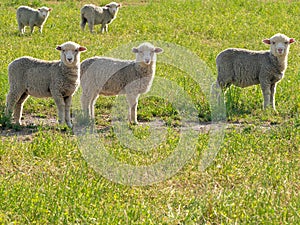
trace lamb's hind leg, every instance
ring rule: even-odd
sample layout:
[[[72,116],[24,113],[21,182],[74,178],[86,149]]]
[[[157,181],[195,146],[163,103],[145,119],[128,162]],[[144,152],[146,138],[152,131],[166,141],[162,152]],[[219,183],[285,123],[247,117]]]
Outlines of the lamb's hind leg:
[[[84,31],[87,21],[83,15],[82,14],[81,20],[81,24],[80,24],[82,31]]]
[[[91,33],[95,32],[93,31],[94,27],[94,23],[92,21],[88,21],[88,25],[90,32]]]
[[[17,103],[16,104],[16,105],[14,113],[14,118],[17,124],[21,125],[21,119],[23,108],[23,106],[25,102],[29,96],[27,93],[23,93],[21,97]]]
[[[25,95],[25,93],[22,94],[22,92],[17,92],[10,90],[7,96],[6,100],[6,104],[5,115],[10,118],[11,118],[12,115],[14,115],[15,121],[18,125],[21,123],[20,118],[21,117],[22,103],[26,100]],[[18,109],[16,108],[16,104],[19,103]],[[22,96],[24,100],[21,103],[20,102],[22,98]]]
[[[128,118],[129,122],[134,124],[138,124],[137,117],[137,113],[138,99],[140,95],[138,94],[127,94],[126,97],[127,101],[129,105],[129,109]]]
[[[22,34],[24,34],[25,30],[25,27],[22,23],[18,23],[19,32]]]

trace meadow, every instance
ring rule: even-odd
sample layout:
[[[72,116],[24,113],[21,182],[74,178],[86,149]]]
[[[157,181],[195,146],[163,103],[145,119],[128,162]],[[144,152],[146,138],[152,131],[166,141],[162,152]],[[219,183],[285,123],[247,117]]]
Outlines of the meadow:
[[[0,152],[0,224],[300,224],[300,74],[299,67],[300,55],[299,36],[300,26],[300,2],[296,0],[235,0],[231,1],[217,0],[139,0],[120,1],[122,6],[116,19],[109,27],[109,32],[101,35],[99,25],[94,27],[97,32],[93,34],[80,30],[80,8],[87,3],[99,4],[99,1],[45,0],[2,0],[0,4]],[[5,99],[9,88],[7,72],[7,65],[16,58],[26,55],[47,60],[59,59],[59,53],[54,47],[70,40],[87,47],[87,51],[81,54],[81,60],[98,55],[112,56],[130,59],[135,58],[129,48],[144,41],[152,42],[164,48],[164,53],[158,55],[156,77],[151,92],[140,100],[138,110],[138,119],[141,123],[128,129],[114,119],[114,115],[121,116],[123,111],[118,108],[123,99],[114,97],[99,97],[96,107],[95,138],[83,137],[67,127],[58,125],[56,107],[52,99],[29,98],[25,104],[23,115],[24,126],[11,125],[4,115]],[[288,67],[283,80],[278,84],[276,96],[277,112],[262,109],[262,94],[259,86],[244,88],[231,87],[226,94],[226,125],[217,136],[213,136],[212,128],[213,113],[210,107],[206,84],[217,78],[215,59],[219,52],[229,47],[263,50],[269,48],[261,41],[277,33],[283,33],[296,39],[290,50]],[[16,8],[22,4],[37,8],[44,5],[53,8],[41,34],[37,30],[31,35],[28,27],[24,36],[19,35],[15,16]],[[204,169],[203,159],[212,138],[218,139],[215,143],[218,150]],[[186,112],[197,118],[197,125],[191,128],[191,134],[184,136],[187,132],[183,128]],[[107,153],[125,167],[113,164],[100,168],[99,154]],[[149,177],[140,176],[140,171],[162,162],[169,162],[165,167],[149,172]],[[78,106],[80,89],[74,98],[74,114]],[[178,105],[172,104],[172,96],[177,94],[185,99],[173,99]],[[160,171],[172,171],[161,175]]]

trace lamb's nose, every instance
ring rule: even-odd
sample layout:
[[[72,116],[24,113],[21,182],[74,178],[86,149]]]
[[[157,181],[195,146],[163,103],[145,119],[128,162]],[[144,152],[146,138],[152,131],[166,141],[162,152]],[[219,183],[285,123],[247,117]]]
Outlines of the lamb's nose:
[[[72,62],[72,58],[68,58],[66,59],[70,62]]]
[[[279,53],[283,53],[283,49],[281,48],[279,48],[278,51]]]

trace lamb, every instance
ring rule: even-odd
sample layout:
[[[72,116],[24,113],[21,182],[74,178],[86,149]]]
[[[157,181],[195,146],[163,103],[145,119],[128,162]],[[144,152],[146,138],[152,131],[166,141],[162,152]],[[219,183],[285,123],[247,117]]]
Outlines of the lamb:
[[[23,106],[29,95],[40,98],[49,97],[53,97],[58,109],[59,119],[60,124],[66,123],[70,128],[72,125],[70,115],[70,109],[72,97],[79,85],[80,81],[80,52],[86,51],[86,48],[76,43],[70,41],[56,47],[56,49],[60,51],[60,60],[54,61],[46,61],[26,56],[17,59],[10,63],[8,67],[8,72],[10,88],[6,101],[6,108],[5,112],[6,116],[11,117],[13,113],[16,124],[21,125],[21,118]]]
[[[132,49],[132,53],[136,53],[136,60],[134,61],[102,57],[95,57],[84,60],[81,64],[81,85],[82,89],[81,102],[83,112],[86,117],[94,119],[95,116],[94,111],[94,106],[99,95],[109,96],[113,96],[121,94],[125,94],[129,107],[128,119],[130,123],[137,124],[137,107],[140,94],[148,92],[150,89],[154,78],[156,67],[156,54],[163,52],[163,48],[155,47],[149,43],[145,42],[137,47]]]
[[[16,14],[18,25],[19,30],[21,34],[24,34],[25,30],[25,26],[30,26],[31,32],[32,34],[35,26],[39,27],[39,32],[42,33],[43,26],[45,23],[49,15],[49,12],[53,9],[46,7],[42,7],[38,9],[37,10],[26,6],[20,6],[17,10]]]
[[[265,110],[270,104],[276,112],[275,103],[275,99],[276,85],[284,76],[287,65],[288,56],[290,45],[295,42],[294,38],[290,38],[283,34],[277,33],[269,39],[264,39],[263,42],[270,45],[270,51],[254,51],[243,49],[230,48],[223,51],[217,56],[216,61],[218,73],[216,87],[221,88],[224,92],[232,84],[242,88],[254,85],[260,84],[262,91],[264,100],[263,107]]]
[[[83,31],[87,22],[91,33],[94,33],[93,29],[94,25],[100,24],[102,25],[101,30],[102,34],[103,33],[108,31],[108,24],[109,24],[116,18],[118,11],[121,6],[121,5],[115,2],[112,2],[103,7],[99,7],[92,4],[88,4],[84,5],[81,9],[81,27]]]

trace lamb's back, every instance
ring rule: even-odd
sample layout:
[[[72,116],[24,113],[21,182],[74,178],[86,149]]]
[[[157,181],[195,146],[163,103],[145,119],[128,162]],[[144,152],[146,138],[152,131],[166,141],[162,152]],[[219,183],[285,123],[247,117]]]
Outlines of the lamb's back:
[[[243,49],[226,49],[217,56],[216,61],[218,69],[218,79],[219,83],[232,83],[236,85],[236,86],[245,87],[252,85],[259,84],[259,77],[261,70],[265,70],[268,66],[270,59],[270,55],[269,51],[254,51]]]
[[[27,90],[28,94],[38,97],[51,97],[50,90],[50,85],[59,73],[60,73],[59,69],[59,61],[46,61],[29,57],[22,57],[13,61],[9,66],[9,80],[10,86],[13,86]]]
[[[38,11],[32,8],[25,6],[20,6],[17,10],[17,20],[22,22],[24,24],[29,25],[30,20],[38,20]]]

